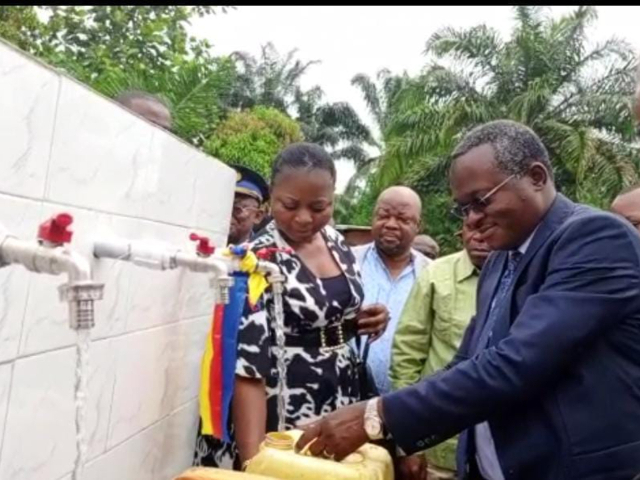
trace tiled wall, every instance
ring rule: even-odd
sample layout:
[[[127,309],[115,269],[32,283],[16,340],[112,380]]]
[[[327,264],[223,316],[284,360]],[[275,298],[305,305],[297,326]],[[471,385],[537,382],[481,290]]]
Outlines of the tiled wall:
[[[112,234],[130,238],[155,238],[181,245],[189,245],[188,234],[193,230],[210,235],[218,246],[226,239],[235,177],[232,170],[82,86],[0,43],[0,223],[19,238],[34,238],[40,222],[55,213],[65,211],[75,216],[73,247],[89,256],[93,239]],[[98,302],[91,346],[88,413],[90,451],[85,480],[167,480],[190,464],[195,438],[199,365],[213,300],[206,276],[182,271],[158,272],[111,260],[93,260],[94,276],[105,285],[105,299]],[[58,300],[56,287],[67,279],[30,273],[18,265],[0,269],[0,480],[57,480],[70,478],[75,451],[73,387],[75,362],[74,334],[68,327],[66,305]]]

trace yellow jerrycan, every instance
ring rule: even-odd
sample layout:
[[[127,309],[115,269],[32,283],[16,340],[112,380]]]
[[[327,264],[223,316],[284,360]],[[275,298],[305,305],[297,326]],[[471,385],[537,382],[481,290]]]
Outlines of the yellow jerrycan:
[[[392,460],[389,454],[384,448],[370,444],[366,444],[340,462],[328,459],[314,457],[307,454],[295,452],[294,445],[302,434],[301,430],[292,430],[285,432],[276,432],[268,433],[265,440],[262,444],[259,452],[249,463],[246,469],[248,473],[258,474],[284,480],[394,480],[394,473]]]
[[[192,467],[173,479],[176,480],[276,480],[272,477],[268,477],[241,472],[215,468],[201,467]]]

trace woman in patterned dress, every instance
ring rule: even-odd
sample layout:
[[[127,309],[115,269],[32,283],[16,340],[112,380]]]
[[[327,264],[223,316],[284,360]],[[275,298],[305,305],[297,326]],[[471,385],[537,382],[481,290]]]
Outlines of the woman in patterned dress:
[[[285,148],[274,161],[271,182],[271,208],[273,220],[251,244],[254,251],[271,247],[290,249],[291,253],[277,252],[272,260],[278,264],[285,278],[283,295],[287,371],[285,385],[286,410],[285,421],[287,429],[313,420],[340,407],[360,400],[356,364],[356,355],[347,342],[356,335],[370,335],[373,341],[383,333],[388,321],[388,312],[382,304],[362,307],[363,289],[355,258],[339,233],[329,225],[332,217],[336,170],[331,158],[319,145],[300,143]],[[232,407],[234,442],[226,444],[207,436],[198,436],[195,464],[236,469],[256,454],[266,432],[276,430],[278,425],[277,396],[278,375],[276,371],[273,296],[268,288],[255,311],[245,311],[238,335],[238,358],[236,370],[236,382]]]

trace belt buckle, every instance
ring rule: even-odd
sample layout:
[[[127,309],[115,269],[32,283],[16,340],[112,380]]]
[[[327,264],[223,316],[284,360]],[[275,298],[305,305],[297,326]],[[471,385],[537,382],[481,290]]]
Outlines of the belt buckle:
[[[332,352],[340,349],[345,343],[344,339],[344,335],[343,324],[341,323],[336,325],[337,331],[338,341],[336,345],[331,346],[327,346],[326,329],[332,327],[321,327],[320,332],[321,345],[321,349],[327,352]]]

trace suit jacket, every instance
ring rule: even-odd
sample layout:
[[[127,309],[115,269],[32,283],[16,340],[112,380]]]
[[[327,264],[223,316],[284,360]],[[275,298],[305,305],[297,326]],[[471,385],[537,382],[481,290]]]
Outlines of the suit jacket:
[[[458,449],[458,469],[460,478],[466,478],[469,462],[476,455],[472,426],[488,420],[505,480],[629,480],[640,471],[640,238],[630,224],[610,214],[573,203],[559,194],[538,227],[527,250],[517,266],[510,296],[495,323],[489,347],[478,343],[486,322],[491,302],[507,259],[508,252],[494,252],[483,268],[478,288],[477,312],[468,329],[456,358],[446,369],[419,383],[383,397],[383,412],[386,426],[404,451],[410,453],[426,449],[462,431]]]

